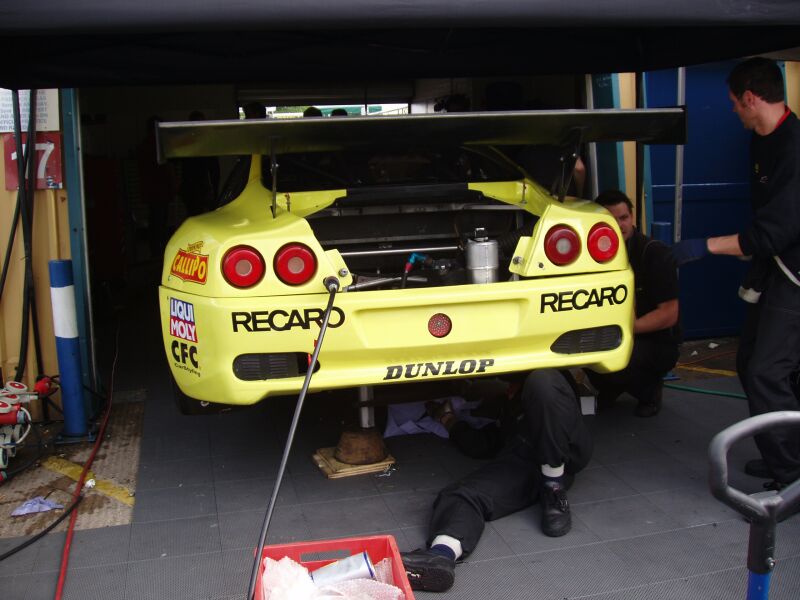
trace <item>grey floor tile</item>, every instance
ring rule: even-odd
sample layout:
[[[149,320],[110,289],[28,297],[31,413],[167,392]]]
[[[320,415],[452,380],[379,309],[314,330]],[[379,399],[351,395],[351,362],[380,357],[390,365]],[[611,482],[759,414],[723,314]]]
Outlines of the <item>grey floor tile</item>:
[[[410,527],[427,525],[431,517],[433,503],[437,495],[437,491],[425,490],[419,491],[387,494],[383,494],[384,501],[393,515],[395,522],[401,527]]]
[[[472,554],[467,558],[471,562],[498,559],[511,557],[515,555],[514,551],[497,530],[493,527],[492,523],[487,523],[479,542]]]
[[[163,434],[153,434],[152,429],[146,422],[140,452],[140,464],[156,461],[204,458],[210,459],[211,455],[210,449],[209,436],[204,427],[194,426],[190,428],[173,425],[165,430]],[[197,423],[202,421],[201,416],[191,420],[191,423]],[[186,420],[190,417],[181,417]]]
[[[279,453],[261,448],[242,454],[215,455],[212,460],[213,478],[215,482],[254,478],[271,479],[276,480],[281,457]]]
[[[125,595],[126,600],[194,600],[204,598],[212,598],[221,594],[220,579],[223,575],[224,568],[221,553],[213,554],[163,558],[129,563]]]
[[[606,546],[623,560],[630,570],[651,583],[696,575],[729,565],[722,565],[712,556],[711,549],[698,538],[692,539],[687,536],[685,530],[679,530],[608,542]]]
[[[678,523],[662,510],[642,496],[629,497],[600,502],[583,504],[574,511],[591,532],[605,540],[634,537],[679,528]]]
[[[194,458],[171,460],[161,460],[153,462],[147,462],[140,465],[137,480],[137,491],[164,488],[173,488],[207,483],[211,478],[211,467],[207,457],[192,457]]]
[[[646,459],[663,457],[664,453],[645,440],[641,433],[621,432],[612,428],[604,428],[605,423],[600,423],[595,427],[594,436],[594,449],[592,460],[592,465],[612,465],[616,463],[639,459]]]
[[[216,498],[216,509],[218,513],[235,512],[251,510],[267,510],[275,484],[275,479],[261,479],[253,478],[228,481],[215,482]],[[298,501],[292,477],[284,476],[277,499],[277,506],[289,504],[296,504]]]
[[[516,557],[484,561],[469,561],[456,566],[456,573],[454,586],[448,593],[449,597],[465,600],[485,600],[489,598],[498,598],[500,589],[504,598],[530,598],[529,591],[534,578],[521,560]]]
[[[388,508],[379,495],[365,498],[350,499],[316,503],[303,506],[312,539],[323,539],[339,537],[347,537],[397,529],[398,526]]]
[[[398,464],[394,470],[387,476],[374,478],[377,487],[383,493],[410,491],[433,490],[437,491],[449,483],[452,478],[448,470],[437,461],[430,460],[415,462],[410,462],[406,464]]]
[[[33,542],[30,545],[14,554],[0,563],[0,577],[12,577],[16,575],[30,573],[36,564],[36,558],[39,552],[38,542]],[[10,551],[25,542],[31,539],[30,536],[22,537],[0,539],[0,555]]]
[[[106,600],[124,597],[124,592],[126,584],[128,566],[125,562],[120,564],[110,564],[92,567],[70,569],[65,585],[63,596],[65,600]]]
[[[613,473],[610,469],[601,465],[585,469],[576,475],[573,485],[568,492],[569,501],[573,505],[634,495],[639,493]]]
[[[714,498],[704,486],[694,486],[685,488],[680,488],[644,495],[647,499],[673,518],[678,524],[684,527],[689,527],[717,522],[737,517],[737,513]]]
[[[245,511],[229,513],[221,513],[219,517],[221,542],[224,550],[239,548],[255,548],[258,542],[266,511],[266,507],[262,510]],[[277,506],[272,516],[266,539],[266,544],[279,544],[293,542],[305,541],[310,539],[310,534],[302,506]]]
[[[222,552],[222,570],[218,585],[218,596],[214,596],[213,600],[236,598],[246,599],[249,582],[254,560],[253,548],[228,550]]]
[[[20,575],[0,576],[0,590],[4,598],[17,599],[23,599],[25,596],[32,579],[29,575],[19,574]]]
[[[702,600],[707,600],[707,597],[695,596],[695,591],[689,581],[681,579],[634,587],[630,587],[610,592],[591,594],[580,596],[581,600]],[[555,600],[562,600],[562,598],[551,597]],[[734,597],[728,600],[736,600]]]
[[[122,563],[128,560],[131,531],[131,525],[125,525],[75,531],[72,541],[69,562],[70,568],[81,568]]]
[[[151,490],[143,490],[137,493],[133,519],[134,523],[175,519],[214,514],[217,509],[213,483],[187,486],[177,488],[166,488]]]
[[[129,560],[132,561],[217,552],[221,551],[220,529],[216,514],[191,518],[133,524],[131,528]]]
[[[405,435],[386,439],[386,445],[390,452],[399,463],[429,460],[433,457],[444,457],[452,454],[456,451],[450,441],[431,434],[418,434],[416,435]]]
[[[641,572],[631,568],[626,562],[603,543],[599,543],[535,553],[520,557],[532,575],[531,589],[528,597],[539,598],[575,598],[613,591],[647,583]]]
[[[302,503],[321,502],[346,498],[357,498],[378,495],[378,489],[374,475],[370,474],[334,479],[328,479],[320,472],[307,474],[293,475],[298,501]]]
[[[45,572],[38,572],[20,576],[21,579],[27,579],[25,595],[21,598],[25,600],[51,600],[55,595],[59,574],[57,570]]]
[[[661,491],[690,486],[694,483],[704,479],[698,472],[688,469],[685,465],[670,457],[660,457],[626,461],[610,465],[608,469],[632,488],[641,493]]]

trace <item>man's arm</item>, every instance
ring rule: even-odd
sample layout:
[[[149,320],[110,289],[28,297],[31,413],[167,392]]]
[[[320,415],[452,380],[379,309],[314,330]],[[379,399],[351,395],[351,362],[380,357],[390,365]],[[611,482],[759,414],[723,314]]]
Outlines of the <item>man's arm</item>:
[[[707,238],[706,242],[709,253],[717,255],[743,256],[738,234],[734,234],[730,235]]]
[[[634,325],[634,334],[643,334],[658,331],[672,327],[677,323],[679,314],[679,303],[678,299],[672,299],[658,304],[656,308],[636,319]]]

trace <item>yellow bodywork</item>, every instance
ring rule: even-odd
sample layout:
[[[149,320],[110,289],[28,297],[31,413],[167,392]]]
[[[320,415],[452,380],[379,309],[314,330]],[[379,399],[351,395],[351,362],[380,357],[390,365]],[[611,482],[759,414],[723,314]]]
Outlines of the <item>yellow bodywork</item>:
[[[597,264],[584,248],[589,229],[602,220],[620,233],[611,215],[593,203],[573,199],[560,204],[531,180],[523,181],[469,184],[486,196],[517,206],[539,217],[531,236],[520,238],[510,269],[520,279],[498,283],[339,293],[309,390],[496,374],[548,367],[588,366],[601,372],[623,369],[631,352],[634,292],[632,274],[620,235],[620,252],[608,264]],[[324,251],[304,217],[347,195],[346,190],[277,194],[277,215],[272,217],[272,194],[262,186],[256,159],[249,183],[242,195],[230,204],[211,213],[186,220],[168,244],[159,292],[164,348],[174,379],[185,394],[198,400],[229,404],[253,404],[271,395],[298,392],[304,376],[252,381],[237,378],[232,367],[234,359],[242,354],[275,353],[311,353],[319,333],[320,316],[329,298],[321,281],[328,276],[337,276],[343,289],[352,282],[347,264],[336,250]],[[221,259],[227,250],[242,243],[258,249],[268,266],[264,278],[251,289],[239,290],[227,284],[221,274]],[[313,278],[302,286],[289,286],[279,281],[271,269],[275,252],[288,242],[302,242],[314,251],[320,264]],[[551,351],[553,342],[565,332],[610,325],[621,327],[621,344],[612,350],[567,354]],[[570,266],[558,267],[544,255],[543,237],[554,224],[569,224],[581,237],[583,252]],[[452,321],[452,332],[442,339],[428,333],[428,320],[437,313],[445,313]],[[178,307],[182,317],[177,325],[171,315]]]

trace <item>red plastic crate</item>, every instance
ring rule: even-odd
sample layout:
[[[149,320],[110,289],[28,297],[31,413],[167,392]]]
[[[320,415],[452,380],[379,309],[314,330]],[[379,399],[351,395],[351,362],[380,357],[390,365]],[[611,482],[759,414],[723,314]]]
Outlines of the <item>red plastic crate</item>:
[[[311,571],[345,557],[366,551],[373,563],[377,563],[386,558],[392,558],[392,571],[395,585],[404,592],[406,600],[415,600],[405,571],[394,536],[388,535],[378,535],[367,537],[336,539],[332,540],[301,542],[286,544],[265,546],[261,558],[262,563],[265,556],[277,561],[284,557],[288,557],[304,566]],[[260,565],[255,590],[255,599],[260,600],[262,596],[261,583],[264,565]],[[315,561],[310,555],[315,553],[323,553],[331,556]]]

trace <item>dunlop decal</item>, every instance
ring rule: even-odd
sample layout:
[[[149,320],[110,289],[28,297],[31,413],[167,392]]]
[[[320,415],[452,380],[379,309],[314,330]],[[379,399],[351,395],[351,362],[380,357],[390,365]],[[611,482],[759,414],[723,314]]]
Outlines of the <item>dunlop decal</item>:
[[[170,274],[182,280],[202,284],[206,283],[208,271],[208,255],[201,254],[197,251],[202,248],[202,242],[197,242],[189,245],[189,250],[180,249],[173,260],[171,265]]]
[[[488,358],[468,359],[460,361],[446,361],[404,364],[387,366],[384,381],[393,380],[423,378],[452,375],[465,375],[485,372],[487,368],[494,365],[494,359]]]

